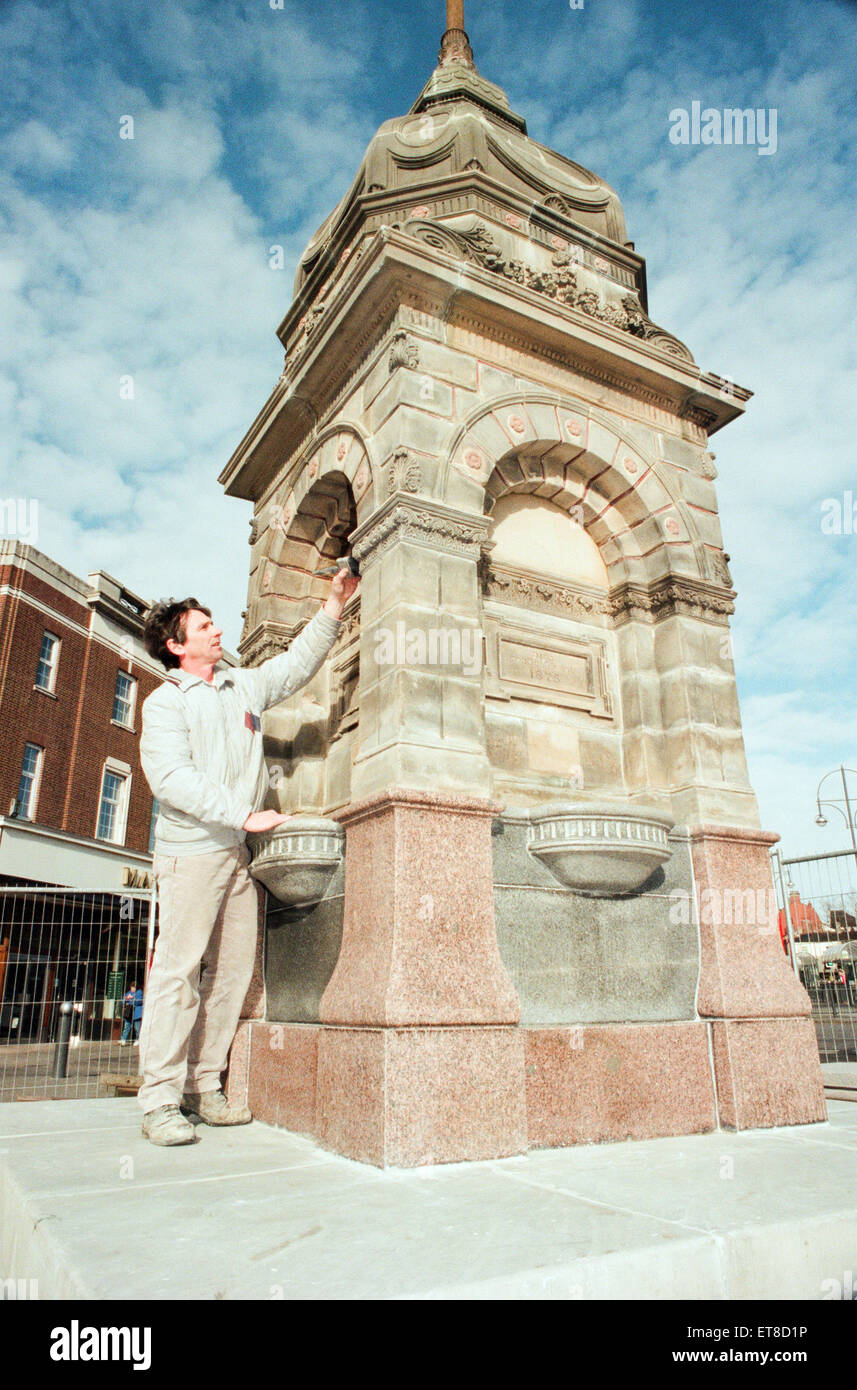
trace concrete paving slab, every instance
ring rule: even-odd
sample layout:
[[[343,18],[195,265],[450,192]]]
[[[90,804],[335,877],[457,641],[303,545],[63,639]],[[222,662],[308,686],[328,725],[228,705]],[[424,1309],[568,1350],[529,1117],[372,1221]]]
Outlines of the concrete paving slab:
[[[256,1123],[235,1130],[202,1129],[199,1144],[171,1150],[156,1149],[142,1138],[135,1099],[0,1104],[0,1278],[37,1279],[40,1298],[257,1300],[278,1299],[822,1299],[828,1284],[857,1269],[857,1107],[831,1101],[829,1124],[550,1150],[492,1162],[382,1171],[326,1152],[307,1139]]]
[[[827,1063],[822,1065],[825,1095],[828,1098],[857,1102],[857,1063]]]

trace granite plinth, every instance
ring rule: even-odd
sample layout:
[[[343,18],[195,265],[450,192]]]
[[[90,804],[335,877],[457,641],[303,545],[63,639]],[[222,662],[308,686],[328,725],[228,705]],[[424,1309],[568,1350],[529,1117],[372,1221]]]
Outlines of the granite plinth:
[[[341,949],[345,874],[344,865],[340,865],[331,879],[323,901],[300,913],[283,912],[280,904],[270,897],[266,925],[267,1020],[303,1023],[318,1022],[320,1002],[333,973]]]
[[[671,1024],[634,1025],[524,1030],[526,1054],[527,1117],[529,1147],[552,1147],[705,1132],[716,1128],[717,1120],[705,1023],[680,1022]]]
[[[821,1122],[827,1119],[823,1081],[814,1026],[810,1018],[772,1018],[763,1020],[731,1020],[712,1023],[713,1056],[721,1125],[737,1130]]]
[[[366,1163],[407,1167],[501,1157],[526,1151],[526,1129],[523,1039],[520,1029],[495,1027],[384,1029],[327,1028],[319,1030],[317,1136],[323,1146]]]
[[[344,920],[341,949],[334,973],[322,997],[319,1013],[323,1023],[360,1025],[505,1024],[517,1022],[520,1012],[516,993],[502,962],[496,941],[491,850],[491,821],[496,805],[475,797],[392,790],[355,802],[339,816],[345,825],[347,841]]]
[[[796,978],[782,950],[778,929],[769,850],[779,836],[731,827],[705,826],[691,828],[690,837],[699,911],[701,952],[698,1013],[707,1018],[757,1018],[810,1015],[811,1007],[806,991]]]
[[[272,1023],[255,1023],[251,1031],[249,1070],[246,1100],[255,1118],[269,1124],[299,1133],[314,1134],[316,1126],[316,1102],[319,1029],[311,1025],[295,1025]]]
[[[500,950],[521,1002],[521,1021],[526,1025],[659,1021],[694,1018],[699,961],[698,927],[690,911],[675,912],[676,894],[683,894],[682,903],[691,903],[692,886],[691,867],[686,835],[678,832],[669,837],[673,852],[668,862],[634,898],[591,898],[557,886],[548,869],[527,851],[528,825],[523,817],[502,817],[495,822],[493,840],[496,926]]]
[[[264,938],[265,896],[262,890],[258,888],[258,928],[253,972],[242,1007],[241,1019],[264,1018],[266,1009],[264,958]]]

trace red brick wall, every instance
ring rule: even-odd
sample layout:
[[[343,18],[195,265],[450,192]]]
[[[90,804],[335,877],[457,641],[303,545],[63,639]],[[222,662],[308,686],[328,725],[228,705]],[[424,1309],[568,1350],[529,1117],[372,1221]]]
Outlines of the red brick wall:
[[[0,814],[6,814],[17,791],[26,741],[45,748],[35,821],[87,837],[95,837],[103,767],[107,756],[131,765],[132,777],[125,845],[144,853],[148,848],[152,798],[139,761],[140,712],[143,701],[162,682],[155,676],[113,650],[73,629],[63,621],[64,615],[88,630],[90,607],[59,593],[29,573],[3,566],[0,570],[0,584],[12,584],[54,609],[50,616],[11,595],[0,595]],[[62,640],[54,696],[34,689],[42,637],[47,629]],[[117,673],[122,668],[138,680],[132,731],[111,723]]]

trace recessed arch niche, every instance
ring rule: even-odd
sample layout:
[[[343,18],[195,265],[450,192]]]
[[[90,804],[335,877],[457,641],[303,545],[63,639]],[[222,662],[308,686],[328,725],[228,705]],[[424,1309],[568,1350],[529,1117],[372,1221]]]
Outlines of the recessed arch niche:
[[[359,504],[351,478],[341,469],[332,466],[321,472],[316,457],[304,469],[303,486],[280,492],[266,505],[266,528],[260,537],[259,576],[241,648],[243,664],[255,664],[281,651],[316,613],[330,592],[331,576],[316,573],[350,550],[348,539],[358,524]],[[350,792],[351,752],[359,721],[359,595],[355,595],[344,611],[340,637],[310,684],[263,715],[265,754],[270,768],[275,769],[272,798],[283,810],[325,813],[347,802]]]

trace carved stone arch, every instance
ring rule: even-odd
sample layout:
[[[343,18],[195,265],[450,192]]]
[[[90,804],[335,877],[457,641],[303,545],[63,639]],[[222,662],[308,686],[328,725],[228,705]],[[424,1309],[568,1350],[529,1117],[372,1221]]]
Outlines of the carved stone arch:
[[[645,583],[671,574],[707,578],[705,551],[695,523],[682,498],[670,484],[666,473],[641,445],[624,435],[612,419],[584,404],[547,393],[506,395],[478,408],[455,437],[440,484],[445,495],[454,469],[483,488],[485,511],[490,511],[497,498],[512,487],[583,508],[586,528],[603,552],[612,582]]]
[[[343,473],[352,491],[358,522],[367,517],[378,503],[377,487],[378,469],[371,455],[369,445],[358,428],[349,421],[337,420],[322,431],[305,452],[295,473],[292,490],[298,504],[317,480],[332,472]]]

